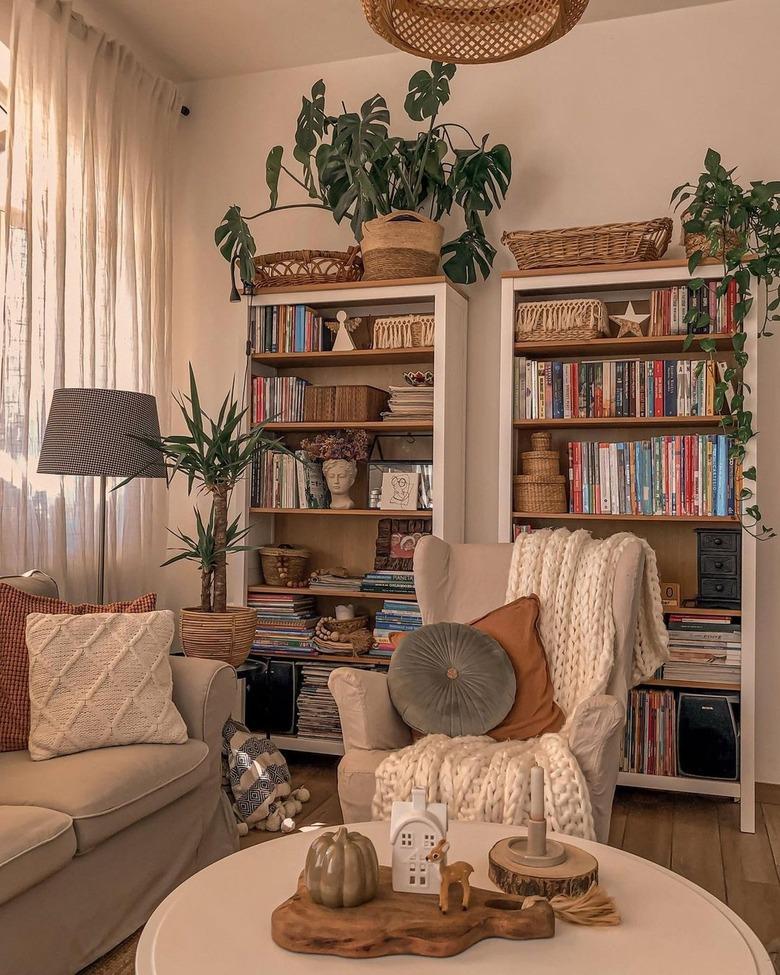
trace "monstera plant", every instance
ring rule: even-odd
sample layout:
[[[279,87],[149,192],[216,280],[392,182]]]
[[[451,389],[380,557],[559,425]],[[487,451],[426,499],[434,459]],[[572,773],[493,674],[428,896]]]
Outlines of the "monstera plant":
[[[411,122],[424,123],[424,128],[411,138],[390,133],[390,114],[385,98],[377,93],[363,103],[357,112],[345,110],[334,116],[326,110],[326,85],[320,79],[303,99],[295,133],[295,143],[289,165],[282,145],[271,148],[266,161],[266,180],[270,195],[270,207],[245,219],[238,204],[230,207],[215,232],[215,242],[234,273],[236,266],[244,283],[253,281],[256,245],[246,222],[275,211],[305,206],[330,210],[337,223],[348,221],[357,241],[361,241],[364,222],[398,211],[416,211],[436,222],[455,209],[462,211],[464,230],[442,247],[443,268],[450,280],[468,284],[489,275],[496,251],[486,237],[483,220],[504,201],[511,178],[511,153],[505,144],[488,146],[488,134],[476,140],[463,125],[439,121],[440,110],[450,100],[450,82],[456,71],[455,65],[433,62],[429,70],[421,69],[410,78],[404,109]],[[279,185],[282,174],[307,193],[308,202],[279,204]]]

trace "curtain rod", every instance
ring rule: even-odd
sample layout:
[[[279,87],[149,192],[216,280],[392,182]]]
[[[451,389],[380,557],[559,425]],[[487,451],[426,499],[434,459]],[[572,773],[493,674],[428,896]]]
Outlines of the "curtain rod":
[[[83,39],[86,37],[88,30],[92,29],[82,16],[74,10],[71,10],[71,18],[70,31]],[[191,113],[190,109],[187,105],[181,104],[180,111],[181,116],[188,117]]]

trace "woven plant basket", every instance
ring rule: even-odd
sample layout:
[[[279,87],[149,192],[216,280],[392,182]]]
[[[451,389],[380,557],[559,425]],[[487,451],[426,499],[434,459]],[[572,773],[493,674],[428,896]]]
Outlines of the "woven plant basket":
[[[286,586],[292,588],[306,586],[308,579],[308,563],[311,555],[310,551],[302,547],[282,545],[283,546],[263,546],[259,548],[262,571],[266,584],[273,586]]]
[[[220,660],[237,667],[244,663],[248,656],[255,636],[257,620],[256,610],[244,607],[228,607],[226,613],[205,613],[198,609],[188,608],[181,610],[180,633],[182,646],[187,656]]]
[[[427,347],[432,346],[434,342],[435,328],[435,320],[434,315],[410,314],[404,315],[378,317],[374,320],[373,331],[373,347],[377,349],[393,349]]]
[[[673,224],[671,218],[657,218],[649,221],[535,231],[513,231],[504,233],[501,240],[511,250],[519,269],[542,268],[651,261],[660,259],[669,245]]]
[[[597,299],[565,299],[533,302],[521,302],[516,308],[515,341],[550,341],[570,339],[591,339],[608,333],[608,311],[604,302]]]
[[[715,247],[706,233],[690,233],[684,232],[683,238],[686,255],[689,259],[697,250],[702,252],[704,258],[724,259],[724,236],[722,230],[718,237],[717,245]],[[740,242],[740,237],[734,230],[727,229],[725,237],[727,251],[737,247]]]
[[[523,474],[513,476],[513,499],[515,511],[534,513],[561,513],[567,511],[566,488],[566,475],[529,475]]]
[[[522,474],[527,475],[559,475],[560,458],[558,452],[551,449],[551,435],[546,432],[537,432],[531,435],[532,450],[521,452]]]
[[[361,280],[363,269],[359,247],[353,246],[345,252],[317,250],[302,250],[272,253],[254,257],[255,269],[254,286],[255,290],[289,285],[294,286],[329,283],[340,283]]]
[[[361,244],[364,267],[364,279],[369,280],[387,280],[401,278],[434,276],[438,271],[443,234],[442,225],[412,211],[398,211],[364,222],[363,227],[363,238]]]

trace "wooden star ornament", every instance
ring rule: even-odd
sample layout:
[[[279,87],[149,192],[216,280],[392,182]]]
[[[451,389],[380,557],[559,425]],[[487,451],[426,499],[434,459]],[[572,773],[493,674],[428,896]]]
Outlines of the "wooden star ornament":
[[[640,337],[644,335],[643,326],[649,321],[650,315],[637,315],[632,302],[629,302],[626,310],[623,314],[609,316],[610,320],[614,322],[618,325],[618,338],[627,337]]]

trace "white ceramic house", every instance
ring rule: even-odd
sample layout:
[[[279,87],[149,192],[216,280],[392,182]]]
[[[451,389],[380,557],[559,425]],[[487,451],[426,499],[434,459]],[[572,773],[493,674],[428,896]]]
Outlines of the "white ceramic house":
[[[392,882],[394,891],[438,894],[440,886],[439,864],[428,863],[425,858],[432,847],[446,836],[448,821],[447,806],[442,803],[427,804],[425,790],[416,788],[412,792],[412,800],[407,802],[397,801],[393,803],[390,824],[390,840],[392,848]]]

